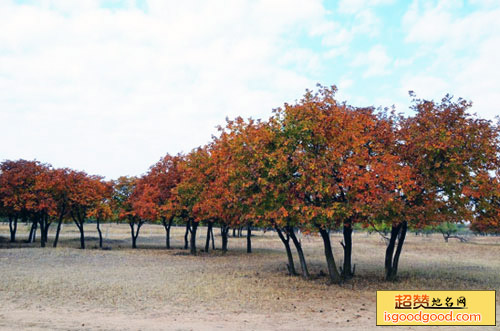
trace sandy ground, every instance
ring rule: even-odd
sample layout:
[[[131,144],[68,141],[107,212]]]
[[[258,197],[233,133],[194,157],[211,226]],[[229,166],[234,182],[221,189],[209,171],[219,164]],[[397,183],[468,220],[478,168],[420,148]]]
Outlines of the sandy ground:
[[[471,237],[468,243],[453,241],[446,243],[437,235],[426,237],[410,235],[402,257],[399,282],[389,283],[382,281],[385,244],[377,234],[355,233],[353,258],[356,268],[356,277],[341,287],[327,284],[326,271],[320,239],[315,237],[302,237],[306,255],[313,278],[309,280],[287,276],[285,270],[286,255],[275,234],[256,231],[253,240],[254,253],[245,253],[245,238],[230,238],[228,254],[223,254],[218,250],[192,257],[181,249],[183,228],[175,228],[172,242],[175,249],[167,250],[162,248],[164,238],[161,226],[145,225],[138,242],[139,248],[132,251],[126,225],[105,225],[106,250],[96,249],[95,228],[88,224],[88,249],[79,251],[77,234],[73,226],[65,226],[60,248],[39,248],[38,244],[10,244],[6,242],[8,227],[0,225],[0,236],[5,237],[0,243],[0,330],[7,330],[273,330],[374,330],[395,329],[375,326],[375,290],[418,289],[500,289],[500,238],[488,237]],[[332,234],[332,240],[337,261],[341,261],[340,234]],[[397,327],[398,330],[435,330],[437,327]],[[202,227],[199,233],[198,246],[202,246],[205,240]],[[472,327],[473,330],[500,330],[498,327]],[[20,227],[20,241],[25,238],[27,229]],[[500,320],[500,305],[497,297],[497,321]],[[460,330],[465,328],[449,327],[438,329]],[[217,235],[216,242],[220,246],[220,239]]]

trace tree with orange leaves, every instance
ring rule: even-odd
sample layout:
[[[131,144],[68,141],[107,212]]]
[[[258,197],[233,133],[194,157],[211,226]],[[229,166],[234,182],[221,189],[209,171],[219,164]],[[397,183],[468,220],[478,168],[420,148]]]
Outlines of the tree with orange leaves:
[[[3,215],[9,218],[10,239],[11,243],[16,241],[17,225],[18,220],[23,213],[27,215],[24,207],[25,203],[21,199],[22,191],[28,187],[31,183],[25,183],[27,178],[22,174],[24,169],[23,164],[31,161],[24,161],[26,160],[12,161],[8,160],[1,163],[0,168],[0,207]],[[32,181],[34,184],[34,177]]]
[[[488,204],[488,197],[495,197],[489,194],[491,186],[485,185],[495,180],[490,174],[497,171],[500,164],[500,130],[498,124],[472,116],[468,113],[471,103],[461,99],[453,101],[452,97],[447,95],[439,102],[415,99],[412,108],[415,112],[414,116],[400,117],[398,124],[396,152],[404,165],[410,167],[413,185],[404,189],[399,198],[405,207],[386,219],[392,226],[391,237],[387,248],[385,261],[386,279],[393,280],[397,275],[398,263],[408,226],[419,228],[429,225],[437,225],[444,222],[473,222],[475,217],[490,209],[482,207]]]
[[[137,248],[137,239],[139,235],[141,227],[145,224],[145,219],[141,218],[140,215],[145,213],[144,208],[140,212],[137,204],[140,204],[139,200],[142,192],[140,190],[144,189],[143,185],[138,183],[141,181],[136,177],[121,176],[114,182],[113,189],[113,197],[112,195],[113,204],[119,219],[126,221],[129,225],[131,230],[132,248]]]
[[[102,232],[100,226],[103,222],[110,220],[113,216],[113,213],[111,203],[111,195],[113,191],[113,182],[103,182],[99,183],[101,192],[100,201],[96,203],[94,207],[90,210],[88,214],[89,218],[95,219],[96,223],[96,227],[98,232],[99,238],[99,248],[103,249],[103,241]]]
[[[66,168],[61,169],[56,169],[52,170],[51,176],[52,186],[52,193],[54,197],[56,204],[56,209],[57,225],[56,232],[53,244],[53,247],[57,247],[62,224],[64,220],[70,217],[69,212],[70,210],[68,196],[69,198],[70,186],[72,182],[70,179],[76,177],[73,170]]]
[[[259,120],[250,119],[246,121],[239,117],[234,120],[228,120],[225,128],[219,127],[221,134],[214,142],[212,157],[218,159],[217,163],[220,170],[224,175],[217,178],[217,187],[224,187],[225,191],[220,194],[225,200],[224,214],[226,213],[226,224],[232,228],[246,226],[247,230],[247,253],[251,253],[251,229],[253,225],[259,225],[264,218],[263,205],[265,191],[263,183],[263,172],[267,171],[265,159],[268,158],[268,148],[274,136],[267,123]]]
[[[85,246],[84,225],[90,214],[90,211],[98,205],[105,193],[105,187],[102,181],[102,178],[98,176],[90,176],[84,172],[73,171],[69,173],[68,178],[70,184],[68,187],[68,206],[70,215],[80,232],[80,248],[84,250]]]
[[[48,172],[50,166],[36,161],[19,160],[15,161],[6,160],[0,165],[0,196],[2,208],[9,219],[9,225],[11,236],[11,242],[15,241],[18,219],[31,219],[33,224],[29,240],[34,240],[34,236],[42,211],[51,208],[51,202],[47,200],[48,196],[44,193],[43,186],[41,183],[42,175]],[[42,238],[42,245],[46,244]]]
[[[141,198],[142,202],[140,209],[144,217],[153,221],[160,220],[166,232],[166,236],[165,241],[167,249],[170,249],[170,232],[173,221],[176,216],[180,216],[175,201],[174,190],[181,179],[181,175],[179,165],[183,158],[181,155],[174,156],[168,155],[162,157],[157,163],[151,167],[146,175],[142,178],[141,182],[144,187]]]
[[[32,189],[33,196],[29,204],[29,209],[35,221],[39,223],[41,236],[40,240],[41,244],[41,247],[45,247],[48,240],[48,231],[53,219],[57,214],[57,204],[55,190],[57,181],[54,176],[55,172],[47,166],[41,172],[36,175],[34,187]]]
[[[500,173],[498,170],[494,178],[484,175],[478,182],[480,187],[479,189],[482,193],[480,198],[475,198],[475,203],[474,218],[471,224],[471,229],[476,232],[481,233],[485,233],[500,234]]]
[[[185,242],[187,245],[187,237],[189,233],[189,243],[191,254],[196,255],[196,235],[198,226],[201,221],[205,220],[206,214],[200,211],[199,203],[205,197],[203,193],[208,191],[208,184],[212,178],[208,175],[208,171],[210,164],[211,157],[209,148],[205,146],[193,150],[185,156],[183,162],[179,163],[179,169],[182,176],[174,191],[175,201],[173,202],[178,216],[186,221],[186,227]]]
[[[199,220],[207,220],[208,226],[206,248],[208,248],[210,231],[215,221],[221,226],[222,246],[222,250],[227,252],[228,237],[228,233],[230,226],[238,226],[244,216],[240,207],[239,203],[242,197],[235,192],[235,155],[231,149],[232,137],[233,132],[225,132],[221,129],[222,132],[220,138],[214,138],[213,142],[207,146],[207,155],[203,160],[203,164],[197,167],[197,175],[202,184],[199,189],[200,197],[196,202],[193,208],[193,212]]]
[[[344,265],[342,269],[343,279],[352,277],[351,261],[352,241],[352,222],[370,219],[387,208],[395,208],[396,201],[400,188],[408,178],[408,170],[399,165],[399,158],[390,151],[395,138],[389,122],[377,116],[372,108],[355,108],[335,100],[336,87],[328,88],[320,87],[318,93],[307,92],[302,100],[294,105],[285,104],[284,108],[275,110],[280,126],[280,134],[286,138],[282,145],[281,162],[289,171],[288,176],[293,179],[289,187],[289,196],[281,211],[282,216],[276,215],[279,222],[298,227],[307,232],[318,231],[323,239],[325,254],[331,282],[339,283],[341,279],[332,252],[329,233],[330,229],[344,225]]]
[[[292,226],[287,222],[279,222],[283,217],[283,212],[288,213],[283,206],[293,200],[294,171],[289,168],[289,162],[282,162],[284,156],[282,146],[285,139],[276,120],[269,122],[255,121],[251,119],[245,121],[241,118],[226,122],[226,127],[220,129],[222,135],[213,142],[212,157],[216,160],[217,168],[213,189],[206,190],[212,197],[201,199],[209,211],[219,210],[219,215],[223,214],[226,226],[239,227],[244,224],[249,228],[254,224],[264,227],[275,227],[278,234],[285,246],[288,259],[288,269],[290,274],[296,274],[289,244],[290,236],[296,245],[300,259],[304,278],[309,276],[300,243],[295,236]],[[250,231],[247,231],[247,252],[251,251]],[[211,208],[216,202],[220,203],[219,208]]]

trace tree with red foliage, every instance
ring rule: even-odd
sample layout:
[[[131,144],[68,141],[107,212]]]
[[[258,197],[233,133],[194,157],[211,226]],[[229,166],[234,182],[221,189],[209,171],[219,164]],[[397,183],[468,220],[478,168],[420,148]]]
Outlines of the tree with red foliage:
[[[251,253],[251,230],[253,225],[258,223],[263,218],[262,207],[259,203],[262,199],[262,192],[258,183],[262,178],[260,173],[263,169],[263,162],[266,157],[266,145],[271,137],[271,132],[266,123],[250,119],[246,121],[239,117],[234,120],[227,120],[226,127],[219,127],[220,137],[214,140],[212,151],[212,158],[214,159],[215,171],[218,175],[213,182],[215,187],[219,189],[218,194],[223,200],[222,211],[224,215],[224,224],[228,227],[238,228],[247,227],[247,253]],[[215,190],[209,188],[208,193],[214,194]],[[212,210],[209,203],[206,208]],[[211,201],[203,199],[205,203]]]
[[[474,219],[471,224],[471,229],[476,232],[481,233],[485,233],[500,234],[500,173],[498,170],[494,178],[484,175],[482,177],[479,181],[479,191],[482,191],[480,198],[474,198],[475,202]]]
[[[47,167],[36,176],[35,183],[33,190],[33,196],[29,204],[29,209],[34,219],[40,225],[41,239],[40,237],[41,247],[45,247],[48,240],[48,231],[53,219],[57,214],[57,202],[55,198],[54,186],[57,182],[54,177],[54,171]]]
[[[9,219],[9,225],[11,237],[11,242],[15,241],[16,237],[17,223],[18,219],[26,219],[31,218],[33,224],[29,240],[34,239],[34,233],[38,223],[38,219],[34,213],[42,207],[39,203],[43,198],[38,199],[36,190],[40,190],[40,184],[36,184],[40,179],[40,175],[48,170],[50,166],[41,163],[37,161],[30,161],[22,160],[12,161],[8,160],[1,163],[0,168],[0,196],[2,209]]]
[[[102,178],[98,176],[90,176],[83,172],[74,171],[69,173],[68,178],[69,182],[68,189],[68,206],[70,215],[80,232],[80,248],[85,249],[84,223],[88,219],[90,211],[98,205],[105,193],[105,186],[102,181]]]
[[[222,246],[222,250],[227,252],[228,236],[228,231],[231,226],[236,226],[240,223],[241,212],[238,208],[237,203],[238,197],[232,189],[234,176],[231,175],[233,171],[233,156],[229,148],[227,136],[223,132],[220,138],[214,138],[214,140],[207,148],[206,153],[195,166],[193,170],[197,177],[196,181],[200,184],[196,186],[196,190],[200,193],[200,197],[193,206],[193,212],[197,220],[208,220],[209,231],[215,221],[221,226]],[[209,243],[208,239],[211,233],[207,231],[207,238],[206,249]]]
[[[138,185],[140,180],[136,177],[121,176],[114,182],[113,189],[113,194],[112,198],[114,207],[118,215],[118,219],[126,221],[129,225],[131,230],[132,248],[137,248],[137,240],[142,226],[146,221],[140,217],[137,206],[139,198],[141,194],[137,188],[142,185]]]
[[[174,190],[182,178],[179,168],[179,162],[182,162],[183,157],[181,155],[173,156],[167,154],[163,158],[150,168],[147,174],[142,178],[140,183],[144,187],[141,191],[142,195],[140,199],[141,203],[137,205],[140,213],[143,217],[152,221],[160,220],[166,232],[165,244],[167,249],[170,249],[170,233],[174,218],[179,215],[175,202]]]
[[[489,174],[498,170],[500,155],[499,126],[489,121],[477,118],[468,113],[471,103],[461,99],[453,101],[452,97],[447,95],[439,102],[415,99],[412,108],[415,112],[415,116],[401,117],[398,122],[397,143],[396,152],[404,164],[412,170],[413,185],[403,190],[399,198],[405,206],[386,220],[392,225],[391,237],[386,252],[385,266],[386,270],[386,279],[391,280],[396,278],[399,258],[408,226],[419,228],[429,225],[437,225],[444,222],[473,222],[475,213],[481,213],[482,208],[480,202],[485,202],[484,198],[489,196],[484,184],[493,180]],[[394,253],[396,238],[398,243]]]
[[[103,249],[103,241],[102,232],[100,226],[102,223],[109,220],[113,218],[113,213],[111,204],[111,200],[113,189],[113,182],[106,182],[102,181],[99,185],[101,186],[101,200],[89,211],[88,216],[96,220],[96,227],[98,232],[99,238],[99,248]]]
[[[275,115],[279,124],[279,134],[284,137],[276,168],[288,169],[288,198],[276,215],[279,224],[300,228],[305,232],[319,232],[323,240],[325,255],[331,282],[340,283],[342,278],[350,278],[353,272],[351,268],[352,234],[352,224],[356,221],[362,222],[374,217],[389,206],[395,207],[395,199],[399,193],[398,189],[407,179],[407,170],[400,166],[398,157],[391,153],[391,148],[395,138],[389,122],[377,116],[372,108],[355,108],[335,100],[336,87],[329,88],[321,87],[315,95],[309,90],[302,99],[294,105],[285,104],[284,108],[276,109]],[[341,275],[337,270],[330,241],[330,229],[344,225],[344,264]]]
[[[62,224],[65,219],[70,217],[69,210],[69,199],[68,199],[70,188],[71,183],[70,178],[75,175],[73,173],[74,171],[68,168],[64,168],[62,169],[55,169],[51,171],[51,184],[53,197],[56,203],[56,208],[57,225],[55,237],[53,244],[53,247],[57,247]]]
[[[189,243],[191,254],[196,255],[196,234],[199,223],[207,218],[205,214],[199,210],[199,203],[204,198],[204,194],[208,189],[208,184],[212,178],[209,175],[210,163],[211,157],[209,148],[205,146],[193,150],[184,158],[183,162],[179,163],[179,169],[182,175],[180,180],[174,190],[175,200],[173,202],[178,215],[186,221],[186,227],[185,242],[187,245],[187,237],[189,233]]]

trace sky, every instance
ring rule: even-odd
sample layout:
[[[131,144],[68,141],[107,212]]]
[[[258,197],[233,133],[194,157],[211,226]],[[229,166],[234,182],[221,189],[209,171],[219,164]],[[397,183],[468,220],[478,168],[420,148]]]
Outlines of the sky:
[[[140,175],[167,153],[176,154],[206,144],[217,131],[215,127],[236,116],[268,119],[273,109],[301,98],[306,89],[315,89],[317,83],[339,87],[337,98],[354,106],[396,107],[396,111],[409,113],[410,98],[407,91],[413,90],[419,98],[440,100],[446,93],[473,101],[472,111],[489,120],[500,114],[498,101],[500,81],[500,0],[431,0],[427,1],[365,0],[320,1],[316,0],[232,0],[228,1],[106,0],[0,0],[0,159],[35,159],[60,167],[68,167],[111,179],[123,175]]]

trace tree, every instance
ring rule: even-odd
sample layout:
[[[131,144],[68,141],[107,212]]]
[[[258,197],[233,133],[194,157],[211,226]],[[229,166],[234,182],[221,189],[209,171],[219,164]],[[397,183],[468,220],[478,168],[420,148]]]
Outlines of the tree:
[[[54,199],[56,203],[57,223],[55,238],[53,243],[53,247],[57,247],[62,224],[66,218],[70,217],[69,212],[69,201],[68,197],[70,190],[71,180],[69,179],[76,176],[71,169],[65,168],[63,169],[54,169],[51,175]]]
[[[100,226],[102,223],[109,220],[113,218],[113,213],[111,204],[111,200],[113,188],[113,182],[101,182],[101,200],[89,211],[88,216],[96,220],[96,227],[98,232],[99,238],[99,248],[103,249],[103,241],[102,232]]]
[[[57,214],[57,204],[55,191],[57,182],[54,177],[54,172],[51,168],[46,167],[35,176],[35,184],[33,188],[33,196],[29,204],[29,209],[35,221],[39,223],[41,236],[40,240],[41,244],[41,247],[45,247],[48,240],[48,231],[53,219]]]
[[[336,87],[328,88],[320,87],[318,93],[307,91],[303,99],[293,105],[285,104],[284,108],[276,109],[275,115],[280,125],[280,133],[285,139],[280,152],[282,164],[287,164],[290,196],[281,213],[288,226],[296,226],[307,232],[319,232],[323,240],[324,248],[330,279],[333,283],[341,283],[341,276],[335,263],[330,240],[330,229],[344,226],[344,264],[342,270],[342,278],[350,278],[352,274],[351,260],[352,244],[352,226],[354,222],[366,222],[389,208],[395,208],[399,187],[406,179],[407,170],[400,166],[398,157],[391,152],[391,147],[395,140],[390,121],[376,115],[373,108],[355,108],[335,100]]]
[[[141,228],[145,221],[144,219],[140,217],[140,213],[138,206],[141,202],[139,200],[142,192],[138,188],[143,184],[138,184],[140,180],[135,177],[120,176],[115,182],[113,188],[114,189],[113,196],[113,204],[118,214],[118,218],[126,221],[129,225],[131,230],[132,248],[137,248],[136,242]]]
[[[210,179],[208,175],[208,171],[210,163],[210,152],[208,146],[193,149],[179,165],[182,176],[177,186],[175,187],[174,192],[176,198],[175,205],[181,218],[186,221],[186,232],[185,239],[190,234],[189,246],[192,255],[196,255],[196,234],[199,222],[204,220],[205,215],[199,207],[199,202],[203,200],[204,192],[207,192],[207,186]]]
[[[295,173],[283,147],[288,143],[282,132],[280,124],[275,118],[267,122],[256,121],[251,119],[247,121],[237,117],[233,122],[228,120],[225,128],[220,128],[221,136],[215,143],[216,147],[212,153],[213,157],[219,156],[222,171],[225,175],[218,178],[221,183],[216,186],[226,188],[220,194],[226,201],[223,210],[229,217],[230,226],[241,229],[242,225],[246,225],[250,230],[253,224],[263,227],[274,227],[283,243],[287,253],[289,274],[295,274],[293,257],[288,240],[292,239],[299,255],[303,276],[308,279],[309,275],[300,242],[296,237],[293,223],[296,219],[287,216],[293,212],[293,202],[295,198],[295,193],[293,189],[296,180]],[[247,252],[251,251],[250,231],[247,231]]]
[[[478,188],[482,193],[475,198],[474,199],[475,204],[474,219],[471,224],[471,229],[476,232],[485,233],[500,234],[500,173],[498,170],[494,178],[485,175],[484,173],[478,181]]]
[[[206,220],[208,226],[207,231],[207,238],[205,249],[207,251],[213,225],[216,221],[221,227],[222,245],[222,251],[227,251],[228,235],[229,227],[238,227],[244,221],[248,215],[242,206],[245,198],[239,188],[243,179],[238,171],[238,167],[236,151],[233,147],[238,146],[235,142],[235,130],[219,128],[221,132],[221,136],[217,138],[215,136],[212,143],[208,146],[209,155],[199,173],[203,178],[203,186],[201,190],[201,197],[194,206],[194,212],[200,220]],[[228,125],[231,125],[228,120]]]
[[[230,227],[237,228],[247,227],[247,252],[251,252],[251,227],[255,225],[262,226],[267,220],[266,214],[270,209],[271,195],[275,193],[265,178],[270,169],[269,152],[274,149],[273,132],[267,123],[250,119],[246,121],[239,117],[234,120],[227,120],[226,127],[219,127],[220,136],[215,138],[209,146],[210,153],[209,166],[205,169],[206,187],[202,193],[202,197],[196,205],[196,212],[204,219],[215,221],[220,224],[224,252],[227,248],[227,233]]]
[[[456,223],[446,222],[444,222],[440,224],[434,229],[438,232],[441,233],[446,243],[450,238],[454,238],[460,240],[460,242],[465,242],[468,240],[462,236],[458,235],[459,228]]]
[[[143,204],[144,215],[152,221],[159,219],[164,227],[166,232],[166,248],[170,250],[170,232],[173,221],[176,216],[180,216],[177,206],[174,194],[174,190],[181,179],[179,164],[183,159],[183,155],[172,156],[168,154],[150,168],[148,173],[143,178],[144,185],[148,188],[143,193],[143,199],[147,199],[148,202]]]
[[[85,249],[84,224],[88,217],[91,210],[97,206],[102,199],[103,192],[105,191],[103,187],[102,178],[98,176],[90,176],[83,172],[78,172],[74,171],[69,173],[68,178],[69,182],[68,201],[69,212],[71,217],[79,230],[80,234],[80,248]]]
[[[9,225],[12,243],[16,240],[17,223],[20,218],[24,219],[31,218],[33,223],[32,230],[30,233],[30,242],[34,235],[34,230],[38,221],[34,214],[37,207],[37,195],[35,191],[41,186],[36,187],[40,174],[48,170],[49,166],[36,161],[29,161],[20,159],[16,161],[7,160],[1,163],[0,168],[0,191],[1,207],[9,219]]]
[[[419,228],[429,225],[435,226],[444,222],[470,222],[474,220],[475,208],[482,201],[486,191],[481,189],[480,181],[484,182],[486,178],[491,178],[490,173],[497,171],[499,163],[499,127],[490,121],[480,119],[468,113],[471,103],[461,99],[454,101],[448,94],[439,102],[421,100],[414,97],[413,104],[414,116],[399,117],[398,124],[396,153],[400,156],[402,163],[411,169],[415,185],[405,188],[399,198],[404,205],[403,209],[388,220],[392,225],[391,237],[386,253],[386,279],[391,280],[397,277],[398,262],[408,226]],[[394,251],[396,239],[399,239],[395,253]]]

